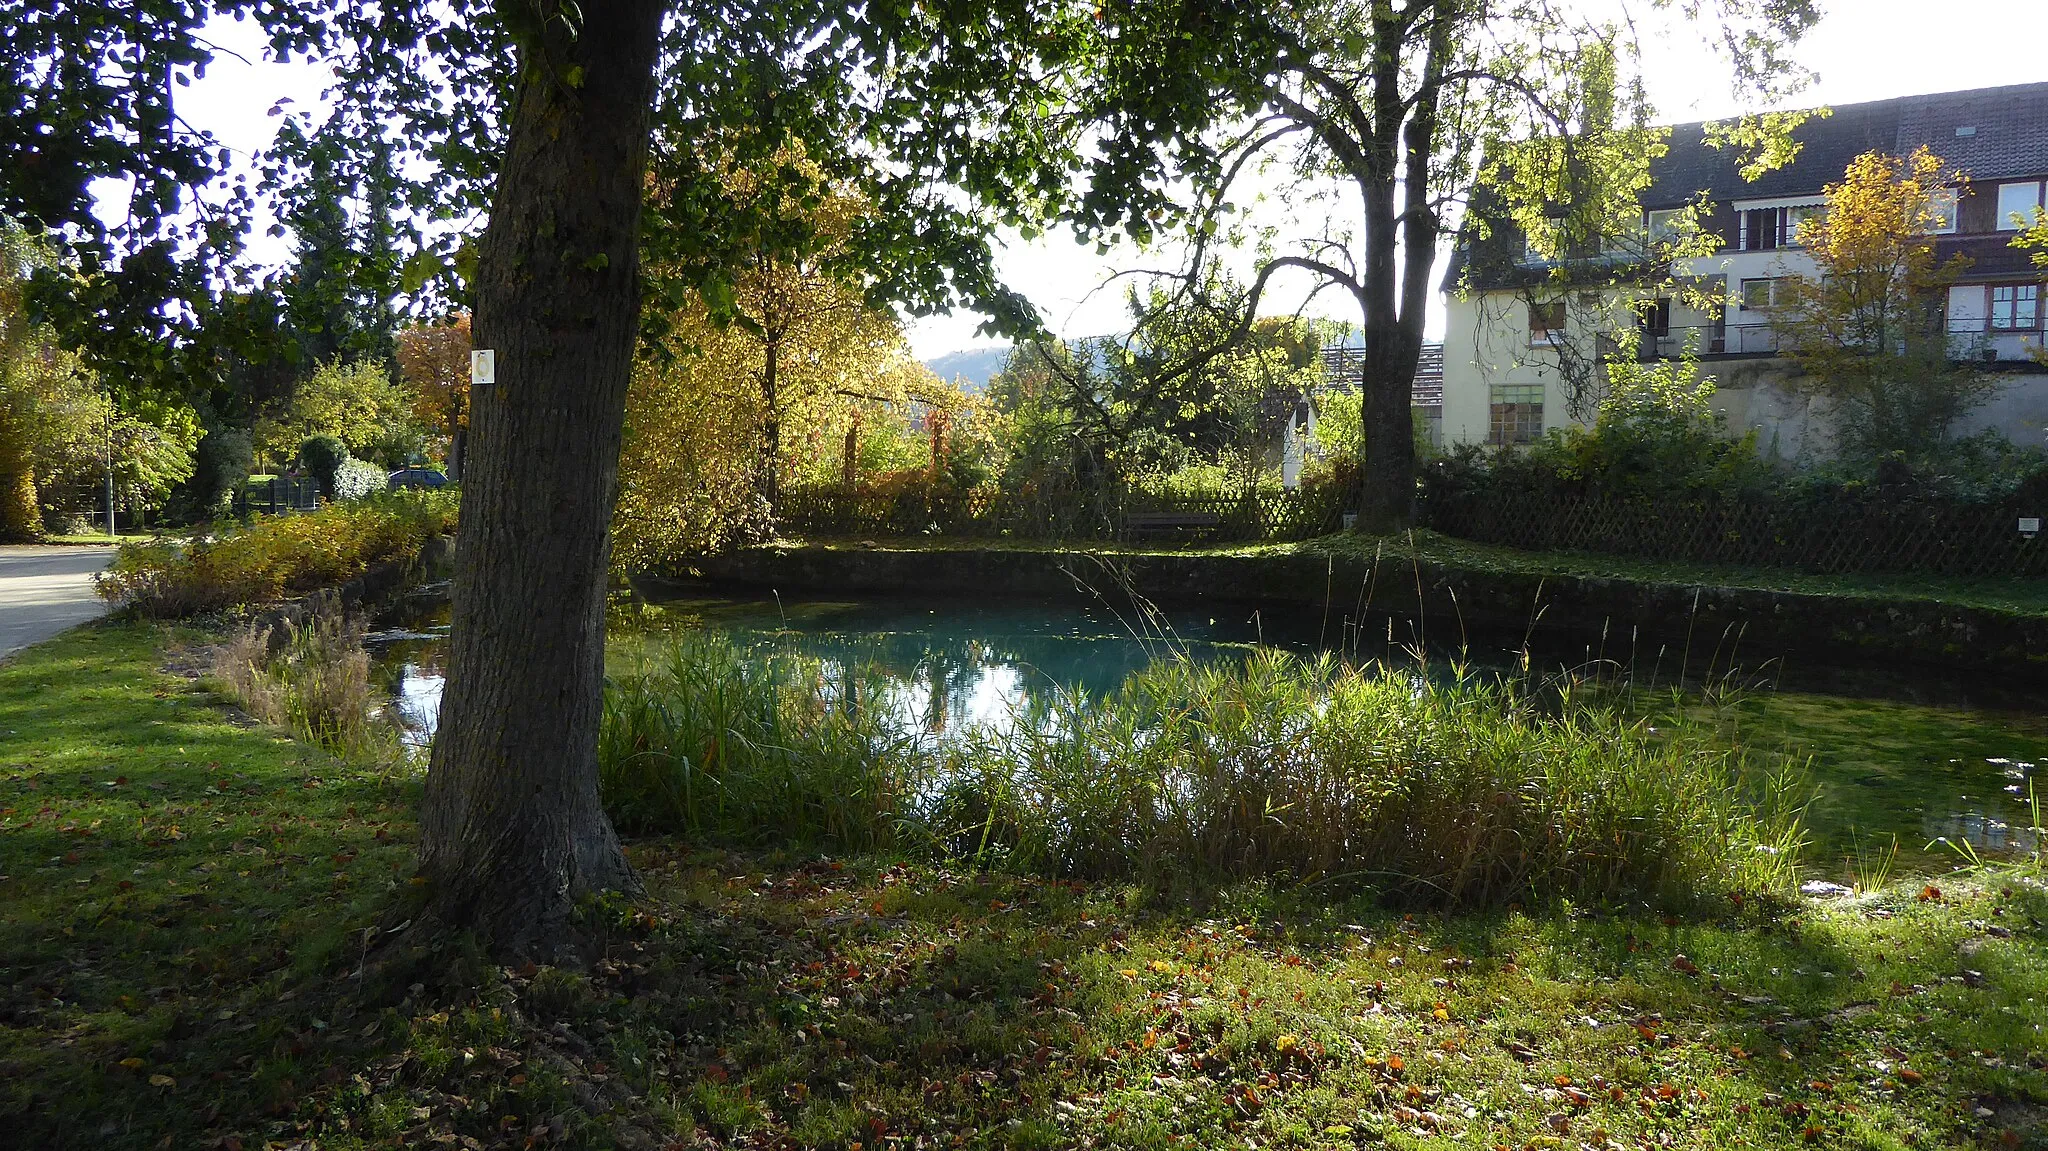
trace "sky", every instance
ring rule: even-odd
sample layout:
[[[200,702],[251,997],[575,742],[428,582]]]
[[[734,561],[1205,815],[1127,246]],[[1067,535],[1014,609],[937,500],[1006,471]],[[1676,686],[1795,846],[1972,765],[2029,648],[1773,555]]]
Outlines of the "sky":
[[[1822,0],[1823,20],[1792,55],[1817,78],[1796,105],[1845,104],[1898,96],[2048,80],[2048,3],[2016,0]],[[1106,283],[1120,269],[1175,266],[1172,251],[1143,252],[1122,244],[1104,255],[1058,231],[1027,244],[1008,236],[997,264],[1006,281],[1036,303],[1052,330],[1068,338],[1104,334],[1125,326],[1121,284]],[[180,111],[193,126],[211,130],[229,147],[244,155],[268,146],[279,121],[267,113],[285,96],[295,111],[317,106],[325,73],[309,65],[265,63],[253,27],[218,28],[218,42],[242,52],[248,60],[221,57],[202,80],[182,94]],[[1660,118],[1672,122],[1726,117],[1744,111],[1732,94],[1725,64],[1704,48],[1698,29],[1682,26],[1648,33],[1644,44],[1646,80]],[[995,342],[974,332],[982,318],[965,312],[912,320],[907,329],[913,349],[922,359]],[[1329,293],[1303,307],[1306,281],[1277,281],[1265,311],[1295,311],[1358,322],[1347,298]],[[1255,204],[1253,220],[1282,230],[1323,223]],[[1439,299],[1428,322],[1432,336],[1442,331],[1443,310]]]

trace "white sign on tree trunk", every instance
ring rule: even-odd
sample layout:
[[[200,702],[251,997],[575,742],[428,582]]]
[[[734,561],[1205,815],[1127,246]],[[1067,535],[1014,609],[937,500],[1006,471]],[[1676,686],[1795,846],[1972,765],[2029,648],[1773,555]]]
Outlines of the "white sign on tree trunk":
[[[473,386],[487,386],[495,384],[495,352],[490,349],[479,349],[471,351],[471,377]]]

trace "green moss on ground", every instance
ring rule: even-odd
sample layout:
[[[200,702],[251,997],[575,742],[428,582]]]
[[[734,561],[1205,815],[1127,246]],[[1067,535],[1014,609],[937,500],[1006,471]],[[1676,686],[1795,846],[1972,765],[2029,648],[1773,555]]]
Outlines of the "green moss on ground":
[[[604,955],[586,973],[478,964],[451,940],[408,940],[424,954],[363,949],[363,929],[404,916],[417,785],[374,765],[346,763],[232,716],[190,683],[160,671],[163,644],[185,638],[135,623],[78,631],[0,666],[0,1131],[34,1147],[721,1146],[855,1148],[972,1147],[2042,1147],[2048,1106],[2048,888],[2034,868],[1981,871],[1829,905],[1739,906],[1700,921],[1565,908],[1417,918],[1307,892],[1248,885],[1188,906],[1132,887],[982,875],[868,859],[833,861],[708,853],[665,839],[632,844],[649,898],[586,909]]]
[[[1341,533],[1305,541],[1180,547],[1086,541],[1069,544],[1016,540],[933,537],[787,541],[805,546],[854,549],[1029,552],[1072,551],[1127,555],[1327,556],[1350,561],[1421,562],[1480,573],[1602,579],[1912,602],[1931,602],[2031,615],[2048,615],[2048,581],[2036,579],[1968,579],[1906,574],[1825,575],[1795,570],[1655,561],[1590,552],[1533,552],[1457,539],[1426,530],[1392,537]]]

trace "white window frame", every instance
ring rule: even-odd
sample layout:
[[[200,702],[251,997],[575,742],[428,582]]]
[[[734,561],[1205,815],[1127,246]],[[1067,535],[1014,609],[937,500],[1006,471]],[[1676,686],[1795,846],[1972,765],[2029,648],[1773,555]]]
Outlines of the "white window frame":
[[[1686,210],[1682,209],[1651,210],[1646,212],[1645,221],[1646,234],[1652,242],[1674,240],[1683,236],[1678,223]]]
[[[1960,195],[1956,188],[1939,188],[1929,194],[1929,209],[1935,220],[1927,230],[1927,234],[1940,235],[1955,234],[1959,226]]]
[[[1997,184],[1994,195],[1996,208],[1995,231],[2004,232],[2016,232],[2029,225],[2042,205],[2042,180],[2026,181],[2008,181]],[[2030,198],[2022,210],[2016,213],[2007,206],[2006,200],[2009,190]],[[2015,214],[2021,217],[2017,222],[2014,218]]]
[[[1529,304],[1528,327],[1528,338],[1530,347],[1555,347],[1563,342],[1565,335],[1564,326],[1553,328],[1546,326],[1538,328],[1538,310],[1554,308],[1560,312],[1564,324],[1569,324],[1569,309],[1564,298]]]
[[[1488,442],[1497,446],[1507,446],[1530,443],[1540,439],[1547,426],[1545,408],[1547,388],[1542,384],[1493,384],[1489,388]],[[1504,409],[1510,407],[1526,409],[1521,414],[1533,416],[1533,427],[1529,427],[1527,437],[1509,438],[1503,425]]]
[[[1799,225],[1802,220],[1809,217],[1824,217],[1828,206],[1823,202],[1806,204],[1790,205],[1780,210],[1780,230],[1781,247],[1790,248],[1800,248],[1804,246],[1799,239]]]
[[[1743,279],[1738,286],[1738,301],[1741,308],[1746,311],[1768,312],[1778,306],[1779,285],[1784,282],[1785,277],[1755,277]],[[1768,299],[1767,303],[1757,304],[1750,302],[1749,286],[1753,284],[1767,284],[1771,286],[1767,289]]]

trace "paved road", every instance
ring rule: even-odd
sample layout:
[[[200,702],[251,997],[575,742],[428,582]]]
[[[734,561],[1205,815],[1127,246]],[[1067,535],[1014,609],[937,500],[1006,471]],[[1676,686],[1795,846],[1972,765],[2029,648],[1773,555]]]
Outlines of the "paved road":
[[[95,594],[92,576],[107,566],[115,552],[111,547],[65,546],[0,546],[0,658],[102,614],[106,605]]]

